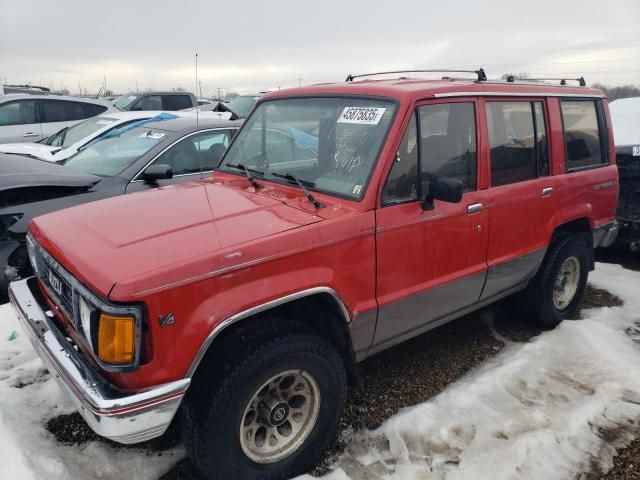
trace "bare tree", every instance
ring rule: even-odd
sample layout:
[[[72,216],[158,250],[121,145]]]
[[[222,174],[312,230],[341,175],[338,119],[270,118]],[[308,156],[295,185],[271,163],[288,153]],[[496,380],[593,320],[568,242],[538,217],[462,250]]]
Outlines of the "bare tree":
[[[612,87],[607,86],[603,84],[597,83],[590,85],[594,88],[602,89],[611,101],[617,99],[635,97],[640,97],[640,90],[637,86],[631,85],[627,85]]]

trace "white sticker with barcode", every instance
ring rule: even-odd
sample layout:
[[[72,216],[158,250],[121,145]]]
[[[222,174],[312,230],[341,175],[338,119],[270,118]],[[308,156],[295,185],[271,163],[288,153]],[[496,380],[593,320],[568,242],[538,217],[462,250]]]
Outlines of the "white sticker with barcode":
[[[384,114],[387,108],[352,107],[345,107],[342,113],[336,123],[349,123],[354,124],[377,125]]]
[[[632,153],[633,156],[640,156],[640,145],[636,146],[633,146]]]

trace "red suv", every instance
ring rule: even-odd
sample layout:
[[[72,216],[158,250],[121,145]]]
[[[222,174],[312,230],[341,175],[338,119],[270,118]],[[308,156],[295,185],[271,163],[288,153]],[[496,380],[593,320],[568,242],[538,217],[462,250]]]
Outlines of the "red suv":
[[[181,418],[184,440],[198,469],[211,478],[288,478],[309,469],[334,436],[349,384],[357,384],[357,361],[511,294],[521,294],[524,312],[546,327],[553,327],[576,310],[594,263],[593,248],[610,244],[616,236],[615,214],[618,180],[607,102],[600,90],[547,84],[488,81],[480,70],[477,78],[355,80],[280,91],[262,96],[210,179],[96,202],[42,216],[31,222],[28,251],[37,277],[11,284],[10,298],[37,350],[61,379],[88,424],[101,435],[121,443],[134,443],[162,435],[174,418]]]

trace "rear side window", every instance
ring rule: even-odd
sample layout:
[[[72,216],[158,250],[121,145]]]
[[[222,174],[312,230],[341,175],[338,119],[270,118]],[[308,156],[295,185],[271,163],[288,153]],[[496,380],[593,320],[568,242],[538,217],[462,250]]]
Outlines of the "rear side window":
[[[130,109],[134,111],[157,110],[163,110],[162,102],[162,98],[158,95],[151,95],[142,98]]]
[[[43,123],[60,122],[79,120],[86,118],[85,111],[82,103],[60,100],[41,100],[43,119]]]
[[[460,180],[464,186],[464,191],[472,191],[476,189],[476,128],[474,103],[458,102],[456,103],[431,105],[418,107],[419,121],[419,148],[420,166],[422,174],[422,183],[420,195],[425,195],[428,191],[429,178],[433,175],[446,176]]]
[[[36,113],[36,100],[21,100],[0,104],[0,126],[21,125],[38,123]]]
[[[588,100],[562,100],[561,105],[564,130],[565,152],[567,169],[568,171],[596,166],[606,163],[607,159],[603,154],[604,140],[601,134],[603,130],[599,108],[599,102]]]
[[[193,107],[191,99],[188,95],[164,95],[163,98],[164,106],[164,110],[175,111],[189,108]]]
[[[522,102],[487,102],[486,111],[489,134],[491,166],[491,178],[492,186],[499,186],[534,179],[540,176],[549,175],[546,129],[542,102]]]
[[[84,103],[86,119],[87,118],[88,118],[99,115],[103,113],[107,110],[107,107],[99,105]]]

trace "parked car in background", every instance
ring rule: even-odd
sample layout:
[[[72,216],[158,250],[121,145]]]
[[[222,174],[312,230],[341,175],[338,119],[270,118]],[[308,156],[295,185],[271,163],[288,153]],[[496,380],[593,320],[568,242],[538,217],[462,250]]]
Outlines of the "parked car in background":
[[[160,110],[169,111],[174,111],[197,107],[198,104],[194,95],[187,92],[182,92],[173,91],[169,92],[154,92],[134,93],[123,95],[113,101],[113,105],[117,108],[123,111]]]
[[[64,129],[37,143],[22,143],[0,144],[0,153],[11,153],[34,157],[50,161],[59,162],[72,156],[92,142],[108,134],[115,129],[138,122],[151,119],[163,113],[158,111],[134,111],[130,112],[113,112],[89,119]],[[204,119],[219,119],[224,120],[230,117],[231,113],[220,113],[208,112],[199,114]],[[172,112],[172,115],[189,118],[195,118],[195,114],[184,112]]]
[[[635,251],[640,251],[640,97],[614,100],[610,105],[610,109],[614,132],[614,138],[616,146],[616,155],[620,178],[620,192],[617,215],[621,228],[618,238],[618,243]]]
[[[94,99],[49,95],[9,94],[0,97],[0,144],[20,142],[36,142],[53,134],[63,128],[71,126],[82,120],[115,110],[109,103]]]
[[[32,274],[25,246],[25,236],[29,222],[33,217],[56,210],[108,197],[142,191],[201,178],[202,174],[209,175],[220,160],[241,122],[200,117],[197,128],[193,117],[177,117],[172,114],[170,118],[137,125],[128,125],[112,131],[106,136],[91,143],[72,157],[59,164],[12,154],[0,154],[0,258],[0,297],[6,298],[6,289],[10,280]]]
[[[261,98],[232,143],[211,179],[150,192],[135,198],[113,198],[34,218],[29,229],[28,246],[36,277],[10,284],[10,298],[29,338],[60,379],[88,424],[99,434],[122,443],[137,443],[163,434],[179,410],[185,443],[194,463],[207,479],[289,479],[310,469],[335,435],[350,383],[357,385],[358,361],[507,296],[520,293],[523,314],[549,329],[576,312],[594,265],[593,248],[610,244],[616,238],[617,169],[607,102],[602,91],[589,88],[491,81],[478,69],[477,79],[351,81],[273,92]]]
[[[254,95],[241,95],[236,97],[228,103],[221,104],[222,108],[233,113],[235,117],[239,119],[246,118],[262,94],[256,94]]]

